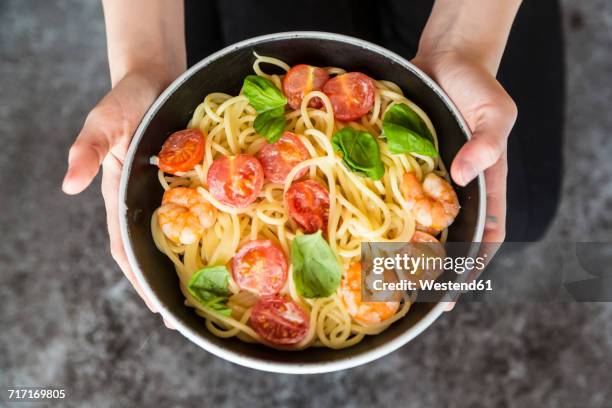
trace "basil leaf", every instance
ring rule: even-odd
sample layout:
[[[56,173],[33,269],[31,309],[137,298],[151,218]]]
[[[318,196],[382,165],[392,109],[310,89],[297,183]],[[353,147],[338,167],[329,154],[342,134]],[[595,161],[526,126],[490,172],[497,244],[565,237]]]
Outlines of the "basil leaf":
[[[257,116],[254,122],[254,128],[258,134],[262,136],[270,143],[274,143],[280,139],[286,127],[286,120],[284,114],[284,107],[279,107],[279,108],[262,113]]]
[[[437,158],[438,154],[433,143],[416,133],[404,127],[391,123],[383,123],[383,134],[386,138],[389,151],[394,154],[409,153],[414,153]]]
[[[333,294],[339,286],[341,277],[341,269],[336,257],[326,241],[322,236],[320,231],[313,234],[295,236],[291,244],[291,259],[293,270],[293,275],[297,292],[302,296],[306,298],[316,298],[327,297]]]
[[[343,154],[343,160],[346,166],[351,170],[365,175],[375,180],[379,180],[384,174],[384,167],[380,156],[380,152],[377,140],[369,133],[349,127],[346,127],[335,133],[332,139],[333,149]]]
[[[230,293],[228,288],[229,280],[229,273],[225,266],[214,266],[204,268],[196,272],[189,281],[188,288],[189,292],[206,307],[227,316],[231,315],[231,310],[227,305],[227,301]]]
[[[282,135],[286,126],[286,120],[284,116],[284,108],[287,103],[287,100],[280,90],[268,79],[255,75],[250,75],[245,78],[242,90],[249,100],[249,103],[254,107],[258,114],[254,122],[254,127],[258,134],[262,136],[270,143],[278,141]]]
[[[387,140],[389,151],[394,154],[409,153],[414,153],[432,157],[437,157],[438,153],[435,148],[433,137],[429,129],[421,117],[411,108],[407,105],[402,103],[394,105],[385,113],[383,120],[383,135]]]
[[[281,91],[268,79],[255,75],[250,75],[245,78],[243,85],[242,91],[249,100],[249,102],[259,114],[265,112],[283,107],[287,104],[287,100]]]
[[[402,103],[393,105],[384,115],[383,122],[392,123],[406,128],[426,138],[433,143],[434,141],[433,137],[429,129],[423,119],[410,107],[406,104]]]

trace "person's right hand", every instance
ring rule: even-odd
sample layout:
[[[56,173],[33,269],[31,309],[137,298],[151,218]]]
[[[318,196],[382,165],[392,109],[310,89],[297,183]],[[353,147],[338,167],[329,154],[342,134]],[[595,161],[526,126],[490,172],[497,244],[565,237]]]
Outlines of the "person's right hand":
[[[133,134],[145,112],[154,100],[173,78],[153,68],[129,73],[116,83],[112,89],[90,112],[79,135],[70,149],[68,159],[68,168],[62,186],[64,192],[71,195],[80,193],[90,184],[98,172],[100,165],[103,165],[102,192],[106,208],[111,254],[125,275],[145,302],[151,311],[156,312],[137,282],[127,260],[120,233],[118,210],[118,202],[119,182],[124,159]]]

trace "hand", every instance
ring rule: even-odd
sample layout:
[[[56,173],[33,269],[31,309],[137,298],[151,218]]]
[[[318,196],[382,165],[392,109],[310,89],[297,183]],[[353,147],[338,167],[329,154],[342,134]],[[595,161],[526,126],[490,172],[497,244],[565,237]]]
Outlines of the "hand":
[[[102,192],[106,208],[111,254],[135,289],[145,302],[151,311],[156,312],[137,282],[127,260],[119,230],[118,201],[119,183],[123,162],[133,134],[145,112],[169,81],[166,76],[153,69],[129,73],[117,82],[111,91],[91,110],[79,135],[69,151],[68,168],[62,186],[63,191],[68,194],[78,194],[88,186],[96,175],[101,164],[103,168]]]
[[[472,137],[459,151],[451,165],[451,176],[458,185],[465,186],[481,172],[485,174],[487,203],[485,229],[482,242],[501,243],[505,238],[506,207],[507,139],[517,117],[517,106],[485,65],[464,56],[451,52],[446,52],[432,55],[418,55],[412,62],[430,75],[444,90],[459,109],[472,132]],[[448,310],[452,309],[454,302],[450,302]],[[495,253],[490,253],[487,260],[492,258]]]

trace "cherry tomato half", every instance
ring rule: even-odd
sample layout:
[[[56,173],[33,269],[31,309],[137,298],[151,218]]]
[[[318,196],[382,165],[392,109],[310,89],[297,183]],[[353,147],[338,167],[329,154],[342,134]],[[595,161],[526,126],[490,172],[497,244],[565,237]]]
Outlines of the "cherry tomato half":
[[[351,72],[339,75],[329,80],[323,88],[323,92],[329,96],[334,112],[335,118],[342,121],[350,121],[358,119],[367,114],[373,107],[375,100],[375,86],[373,80],[364,74],[357,72]]]
[[[274,183],[283,183],[289,173],[296,165],[309,158],[309,154],[304,145],[297,136],[290,132],[285,132],[283,136],[275,143],[267,144],[259,151],[258,156],[263,168],[265,178]],[[296,175],[295,179],[299,179],[309,170],[305,168]]]
[[[312,233],[320,230],[325,231],[327,227],[329,214],[330,200],[328,191],[318,183],[312,180],[306,180],[301,182],[295,183],[288,189],[285,196],[290,216],[302,228],[305,233]]]
[[[165,172],[172,174],[191,170],[203,159],[205,140],[203,135],[198,129],[185,129],[174,133],[166,139],[158,156],[158,167]]]
[[[304,64],[300,64],[291,68],[287,73],[283,79],[283,91],[288,100],[289,106],[293,109],[299,109],[301,105],[303,97],[308,93],[315,90],[321,90],[326,82],[330,79],[326,71],[320,68]],[[309,106],[315,108],[320,108],[323,102],[318,98],[312,98],[309,102]]]
[[[272,295],[277,294],[285,284],[287,277],[287,273],[288,267],[286,258],[282,250],[273,242],[269,240],[255,240],[248,242],[240,248],[236,254],[232,259],[232,275],[235,282],[241,289],[250,291],[261,296]]]
[[[263,338],[270,343],[281,346],[293,345],[298,343],[305,338],[309,328],[309,319],[306,313],[292,300],[277,296],[263,297],[255,304],[251,310],[250,323],[251,327]]]
[[[209,190],[213,197],[222,203],[234,208],[243,208],[254,202],[257,198],[262,189],[264,176],[261,164],[255,157],[245,154],[241,154],[236,156],[223,156],[215,159],[208,171],[207,180]]]

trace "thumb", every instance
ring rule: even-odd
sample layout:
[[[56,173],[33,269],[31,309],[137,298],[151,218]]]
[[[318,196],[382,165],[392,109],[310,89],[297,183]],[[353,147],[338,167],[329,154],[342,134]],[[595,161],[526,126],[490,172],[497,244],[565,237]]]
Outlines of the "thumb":
[[[62,190],[68,194],[77,194],[83,191],[91,182],[98,172],[100,166],[111,146],[109,141],[105,134],[94,123],[90,114],[74,144],[70,147],[68,162],[68,168],[62,186]]]
[[[480,173],[497,163],[502,155],[506,150],[508,136],[513,126],[516,119],[516,108],[509,105],[509,109],[496,109],[482,114],[479,122],[475,127],[472,137],[458,152],[451,166],[451,174],[454,181],[461,186],[465,186],[475,178]]]
[[[502,153],[504,152],[506,140],[504,136],[499,135],[475,132],[470,140],[460,149],[451,166],[451,174],[455,182],[460,185],[464,186],[474,179],[477,175],[497,162]]]

